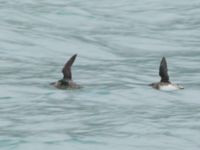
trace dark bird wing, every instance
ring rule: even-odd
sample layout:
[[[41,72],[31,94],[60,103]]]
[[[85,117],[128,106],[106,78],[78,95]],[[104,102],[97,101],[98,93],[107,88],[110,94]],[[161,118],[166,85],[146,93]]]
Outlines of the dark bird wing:
[[[169,83],[169,79],[168,72],[167,63],[165,57],[163,57],[161,61],[159,70],[159,74],[161,78],[161,82],[165,82]]]
[[[67,80],[72,80],[72,78],[71,67],[74,62],[76,58],[77,54],[76,54],[72,56],[67,62],[62,70],[63,75],[64,77],[63,78]]]

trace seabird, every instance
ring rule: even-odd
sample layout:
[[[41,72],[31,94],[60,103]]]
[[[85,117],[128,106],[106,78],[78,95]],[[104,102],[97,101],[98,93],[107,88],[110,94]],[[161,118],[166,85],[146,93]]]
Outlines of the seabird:
[[[156,89],[161,90],[170,91],[174,90],[183,89],[185,88],[181,86],[180,85],[171,83],[169,79],[168,71],[167,62],[165,58],[166,57],[163,57],[160,64],[159,73],[160,78],[161,76],[161,81],[159,82],[150,84],[150,86],[151,86]]]
[[[63,76],[64,77],[60,80],[56,82],[50,84],[60,89],[64,89],[71,88],[73,89],[80,88],[80,85],[76,84],[72,79],[72,77],[71,68],[77,56],[77,54],[74,55],[67,61],[62,70]]]

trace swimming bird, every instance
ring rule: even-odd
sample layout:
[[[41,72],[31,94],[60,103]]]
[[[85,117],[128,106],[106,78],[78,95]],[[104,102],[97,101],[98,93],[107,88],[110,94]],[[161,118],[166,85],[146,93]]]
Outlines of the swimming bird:
[[[56,87],[56,88],[63,89],[71,88],[74,89],[80,88],[80,85],[76,84],[72,79],[72,77],[71,68],[77,56],[77,54],[74,55],[67,61],[62,70],[63,76],[64,77],[60,80],[56,82],[50,84],[52,85]]]
[[[174,90],[183,89],[185,88],[181,86],[180,85],[171,83],[169,79],[168,71],[167,62],[165,57],[163,57],[160,64],[159,73],[160,78],[161,76],[161,81],[159,82],[150,84],[150,86],[151,86],[156,89],[161,90],[170,91]]]

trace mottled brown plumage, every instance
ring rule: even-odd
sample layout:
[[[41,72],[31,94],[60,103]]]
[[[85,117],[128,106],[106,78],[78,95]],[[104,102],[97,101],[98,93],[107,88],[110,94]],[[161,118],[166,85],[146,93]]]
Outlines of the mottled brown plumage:
[[[72,66],[77,56],[77,54],[74,55],[67,61],[62,70],[63,75],[63,79],[68,80],[72,80],[71,66]]]
[[[74,55],[67,61],[62,70],[63,75],[63,79],[60,80],[56,82],[55,82],[51,84],[58,88],[60,89],[75,88],[80,88],[80,86],[74,82],[73,83],[72,77],[71,68],[77,56],[77,54]]]

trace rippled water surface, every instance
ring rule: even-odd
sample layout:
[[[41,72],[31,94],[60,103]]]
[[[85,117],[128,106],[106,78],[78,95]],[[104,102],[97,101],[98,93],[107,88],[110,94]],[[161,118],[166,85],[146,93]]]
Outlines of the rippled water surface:
[[[25,0],[0,0],[0,135],[0,150],[94,150],[200,150],[200,145],[200,49],[200,0],[179,0],[173,1],[153,0]],[[65,62],[74,53],[79,54],[73,66],[73,79],[84,87],[78,90],[58,90],[48,84],[62,78],[61,70]],[[160,80],[158,73],[159,64],[162,56],[166,56],[171,81],[185,86],[184,90],[169,92],[163,92],[152,89],[147,84]]]

